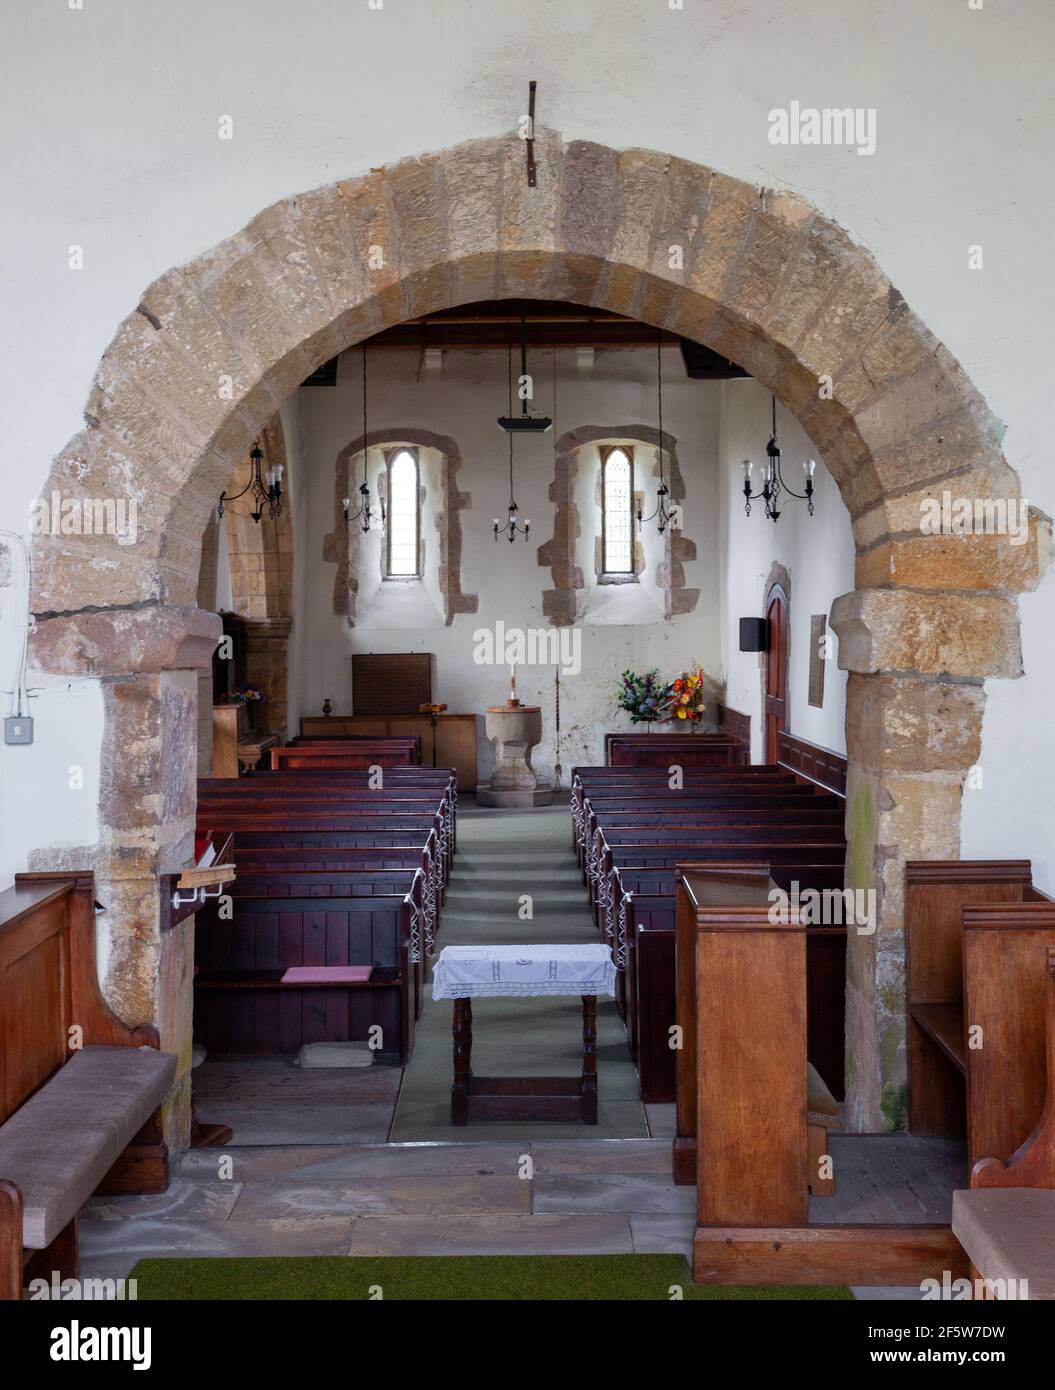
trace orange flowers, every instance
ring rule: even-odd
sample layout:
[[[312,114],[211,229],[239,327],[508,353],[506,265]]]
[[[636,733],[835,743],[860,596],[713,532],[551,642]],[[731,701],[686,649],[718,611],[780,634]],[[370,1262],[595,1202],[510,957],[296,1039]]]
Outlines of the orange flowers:
[[[661,717],[666,719],[694,723],[702,718],[705,709],[704,696],[704,672],[697,662],[690,671],[682,673],[670,683],[668,697],[662,708]]]

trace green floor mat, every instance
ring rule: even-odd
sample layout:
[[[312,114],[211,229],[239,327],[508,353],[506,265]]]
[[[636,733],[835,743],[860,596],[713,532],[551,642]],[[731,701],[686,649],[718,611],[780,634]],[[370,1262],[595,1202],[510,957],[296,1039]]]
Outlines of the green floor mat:
[[[639,1255],[585,1256],[321,1257],[146,1259],[139,1261],[129,1277],[137,1281],[139,1300],[372,1300],[537,1301],[672,1300],[677,1297],[701,1301],[756,1300],[853,1300],[849,1288],[837,1286],[693,1286],[688,1265],[681,1255]]]

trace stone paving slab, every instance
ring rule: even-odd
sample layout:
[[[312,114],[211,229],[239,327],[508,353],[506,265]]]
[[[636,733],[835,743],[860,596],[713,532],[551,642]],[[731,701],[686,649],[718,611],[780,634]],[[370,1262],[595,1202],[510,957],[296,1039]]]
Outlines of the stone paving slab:
[[[354,1223],[350,1252],[354,1255],[589,1254],[633,1253],[629,1222],[624,1215],[577,1216],[536,1214],[528,1216],[492,1215],[465,1217],[363,1217]]]
[[[442,1176],[471,1175],[516,1175],[521,1159],[532,1147],[510,1143],[424,1143],[420,1144],[335,1146],[265,1146],[241,1148],[230,1154],[236,1180],[257,1182],[272,1179],[324,1182],[379,1177],[412,1177],[427,1174]],[[179,1174],[190,1178],[215,1175],[218,1159],[226,1154],[222,1148],[184,1152],[178,1163]]]
[[[276,1219],[237,1223],[230,1221],[191,1221],[160,1218],[135,1221],[96,1221],[84,1223],[81,1232],[82,1268],[93,1269],[98,1261],[128,1258],[129,1269],[139,1258],[174,1256],[334,1255],[347,1253],[354,1217],[339,1215],[321,1217]]]
[[[675,1253],[684,1255],[691,1262],[692,1249],[695,1226],[695,1214],[649,1214],[634,1212],[629,1215],[633,1245],[636,1253]]]
[[[271,1058],[207,1059],[193,1074],[195,1104],[225,1101],[244,1107],[249,1101],[302,1107],[323,1104],[363,1105],[373,1103],[394,1103],[401,1081],[401,1068],[377,1064],[367,1068],[302,1068],[294,1065],[291,1057]]]
[[[696,1207],[695,1188],[675,1186],[670,1176],[603,1174],[576,1177],[569,1175],[537,1176],[533,1184],[533,1210],[538,1213],[565,1211],[578,1213],[599,1212],[694,1214]]]
[[[227,1219],[242,1190],[242,1184],[233,1180],[225,1181],[214,1177],[214,1182],[201,1179],[193,1181],[185,1177],[174,1176],[165,1193],[93,1197],[81,1209],[82,1222],[105,1221],[134,1221],[146,1219],[181,1219],[189,1221],[222,1221]]]
[[[262,1145],[279,1145],[384,1143],[390,1128],[393,1110],[392,1104],[303,1106],[259,1101],[239,1106],[226,1099],[219,1098],[195,1104],[200,1121],[226,1123],[234,1129],[234,1137],[228,1148]]]
[[[671,1104],[649,1104],[644,1106],[649,1132],[655,1138],[670,1140],[674,1138],[676,1131],[676,1105]]]
[[[270,1219],[323,1217],[338,1214],[356,1218],[368,1215],[397,1215],[440,1216],[484,1212],[529,1213],[531,1209],[531,1184],[515,1177],[481,1176],[440,1177],[426,1174],[416,1180],[412,1177],[374,1178],[353,1184],[343,1183],[297,1185],[278,1182],[252,1183],[244,1189],[231,1214],[231,1224],[245,1224]]]
[[[530,1146],[535,1178],[558,1174],[585,1175],[593,1173],[654,1174],[671,1176],[671,1144],[665,1140],[635,1139],[601,1139],[569,1142],[549,1141],[535,1141]]]

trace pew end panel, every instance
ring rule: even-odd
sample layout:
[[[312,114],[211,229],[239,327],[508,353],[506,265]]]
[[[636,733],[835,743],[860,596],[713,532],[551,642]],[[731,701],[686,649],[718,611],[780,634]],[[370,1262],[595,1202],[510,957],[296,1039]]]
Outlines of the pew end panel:
[[[911,861],[906,864],[906,908],[905,912],[908,1098],[908,1130],[915,1135],[935,1137],[963,1137],[968,1129],[965,1085],[966,1057],[963,1018],[963,907],[993,902],[1021,902],[1032,881],[1030,861]]]
[[[967,1028],[980,1028],[984,1046],[970,1050],[967,1078],[971,1133],[969,1143],[971,1188],[1018,1187],[1055,1189],[1055,904],[1031,902],[1019,908],[964,910],[965,979],[969,1004]],[[1008,1008],[1009,998],[1004,983],[1010,975],[1015,980],[1014,1007]],[[993,919],[1000,921],[1003,929],[992,930]]]

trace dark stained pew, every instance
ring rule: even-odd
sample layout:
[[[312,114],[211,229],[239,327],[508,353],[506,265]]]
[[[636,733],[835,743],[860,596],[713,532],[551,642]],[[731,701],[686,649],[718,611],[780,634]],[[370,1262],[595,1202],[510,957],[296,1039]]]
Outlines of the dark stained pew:
[[[730,765],[746,759],[743,744],[726,734],[634,733],[620,733],[610,732],[605,735],[605,762],[607,766],[647,767],[680,762],[687,766]]]
[[[625,938],[625,968],[626,1020],[631,1052],[639,1071],[642,1099],[645,1103],[666,1103],[675,1100],[675,1052],[670,1045],[670,1031],[676,1022],[675,943],[676,884],[684,865],[674,869],[644,869],[629,867],[615,870],[617,900],[625,904],[621,925]],[[842,1099],[844,1084],[844,994],[846,933],[807,933],[807,1056],[836,1097]],[[770,877],[789,894],[794,881],[802,890],[842,888],[844,873],[843,864],[800,864],[771,867]]]
[[[384,746],[371,742],[342,744],[330,741],[325,743],[295,744],[271,748],[271,770],[322,769],[369,769],[373,767],[388,768],[413,765],[416,751],[410,746]],[[410,740],[403,740],[404,744],[409,745]]]
[[[410,893],[361,897],[248,897],[237,899],[231,920],[204,922],[196,940],[199,972],[195,982],[195,1038],[211,1052],[251,1054],[290,1053],[313,1041],[370,1040],[372,1029],[380,1029],[380,1058],[404,1066],[411,1055],[416,1012],[415,981],[419,973],[412,957],[413,928]],[[362,983],[328,983],[327,972],[343,966],[371,966],[370,979]],[[283,983],[286,970],[303,966],[322,967],[317,984]]]
[[[647,767],[574,768],[571,803],[574,832],[602,940],[611,945],[621,969],[616,998],[627,1025],[629,1045],[639,1071],[642,1099],[649,1103],[674,1099],[675,1051],[670,1045],[676,1020],[675,915],[678,865],[752,861],[768,867],[777,881],[798,882],[802,886],[841,887],[845,860],[845,800],[781,767],[719,766],[685,769],[673,786],[665,764]],[[810,1058],[822,1078],[842,1095],[845,932],[809,940]],[[669,765],[677,764],[672,743]]]
[[[213,1051],[288,1052],[314,1041],[381,1038],[383,1059],[405,1065],[412,1047],[414,1023],[422,1004],[426,956],[434,945],[455,836],[455,792],[451,771],[401,766],[386,769],[378,787],[364,769],[336,767],[281,769],[232,784],[208,779],[200,786],[198,833],[219,830],[231,835],[237,878],[232,889],[233,913],[213,905],[199,915],[195,1026],[197,1038]],[[351,979],[348,967],[369,967],[368,979]],[[365,752],[367,742],[356,740],[356,754]],[[300,745],[307,757],[316,745]]]

